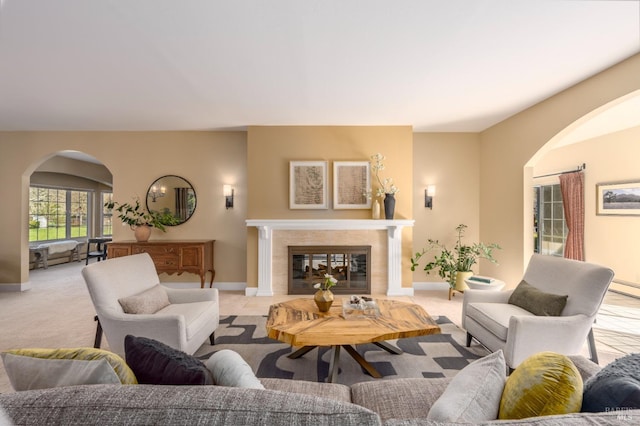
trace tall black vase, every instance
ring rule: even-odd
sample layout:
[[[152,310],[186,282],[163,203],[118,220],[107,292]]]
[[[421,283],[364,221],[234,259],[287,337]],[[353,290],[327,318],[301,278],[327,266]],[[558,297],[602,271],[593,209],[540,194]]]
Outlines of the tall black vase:
[[[385,219],[389,220],[393,219],[394,215],[395,207],[395,202],[396,202],[394,194],[387,193],[386,195],[385,193],[384,205],[385,215]]]

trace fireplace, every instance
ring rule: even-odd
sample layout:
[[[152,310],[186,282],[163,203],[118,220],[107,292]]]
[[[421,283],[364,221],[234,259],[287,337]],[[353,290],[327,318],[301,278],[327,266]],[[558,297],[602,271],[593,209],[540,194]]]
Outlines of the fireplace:
[[[325,274],[329,274],[338,280],[338,284],[331,289],[334,294],[371,294],[371,276],[370,272],[371,258],[371,246],[288,246],[288,294],[311,294],[316,291],[312,285],[323,280]]]
[[[248,286],[245,291],[246,295],[264,296],[283,295],[287,294],[288,278],[288,247],[296,245],[315,245],[319,246],[340,245],[371,246],[371,259],[368,265],[371,284],[371,294],[385,294],[389,296],[400,296],[413,295],[413,288],[402,287],[402,255],[403,251],[402,234],[403,229],[414,225],[414,220],[325,219],[250,219],[246,221],[247,227],[255,227],[258,232],[258,265],[257,288]]]

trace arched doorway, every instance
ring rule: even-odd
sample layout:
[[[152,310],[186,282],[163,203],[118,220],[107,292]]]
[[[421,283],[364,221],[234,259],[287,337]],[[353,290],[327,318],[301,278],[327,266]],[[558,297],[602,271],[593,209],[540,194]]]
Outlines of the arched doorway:
[[[614,217],[596,214],[596,188],[598,184],[620,181],[626,181],[640,178],[637,172],[637,159],[640,154],[640,145],[637,141],[640,136],[640,89],[608,103],[594,110],[572,123],[549,140],[527,163],[524,169],[525,193],[524,201],[525,251],[525,258],[529,257],[533,251],[533,185],[546,184],[554,177],[541,181],[532,177],[574,169],[586,162],[585,181],[585,260],[606,265],[616,270],[616,278],[636,282],[640,281],[640,267],[636,267],[637,262],[630,257],[639,251],[640,247],[630,235],[640,234],[640,220],[636,217]]]
[[[30,271],[36,268],[42,268],[81,259],[85,254],[87,239],[98,235],[111,234],[110,219],[105,222],[102,208],[105,197],[111,195],[113,178],[110,171],[95,157],[79,151],[63,150],[52,154],[38,161],[29,177],[28,200],[28,213],[26,222],[29,250],[28,267]]]

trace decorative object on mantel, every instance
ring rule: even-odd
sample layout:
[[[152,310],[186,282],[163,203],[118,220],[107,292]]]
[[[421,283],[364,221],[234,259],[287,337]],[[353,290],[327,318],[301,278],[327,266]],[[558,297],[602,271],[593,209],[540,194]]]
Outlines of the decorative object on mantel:
[[[329,205],[328,200],[327,173],[327,161],[290,161],[289,182],[289,209],[327,209]]]
[[[455,228],[458,234],[457,242],[453,250],[448,250],[445,245],[436,240],[428,239],[427,246],[415,254],[411,259],[411,271],[415,271],[422,256],[434,249],[440,250],[440,254],[435,256],[433,261],[427,263],[423,269],[427,275],[434,269],[438,269],[439,276],[447,281],[450,287],[449,292],[449,299],[450,301],[454,290],[462,292],[468,288],[464,281],[473,275],[472,266],[477,263],[479,258],[484,258],[494,263],[498,263],[493,256],[493,250],[502,248],[496,243],[487,244],[478,242],[471,245],[466,245],[462,244],[461,240],[467,225],[461,224]]]
[[[376,219],[374,220],[380,219],[381,208],[380,205],[379,201],[376,199],[375,199],[372,204],[372,219]]]
[[[141,206],[139,198],[135,198],[135,202],[133,205],[129,203],[119,203],[112,200],[105,203],[104,206],[108,209],[118,211],[118,218],[125,224],[129,225],[132,230],[137,241],[142,242],[148,241],[151,233],[151,228],[154,227],[166,233],[166,217],[159,213],[147,210]]]
[[[328,312],[333,302],[334,298],[333,294],[330,290],[330,288],[336,285],[338,281],[330,274],[324,274],[324,282],[314,284],[314,288],[319,289],[314,295],[314,300],[320,312]]]
[[[385,158],[382,154],[378,153],[371,157],[371,168],[379,185],[376,191],[376,196],[380,198],[384,197],[385,219],[393,219],[395,208],[395,194],[400,191],[395,185],[392,178],[386,178],[383,180],[379,175],[380,171],[384,170],[384,166],[383,161]]]
[[[367,161],[333,161],[333,209],[367,209],[371,207],[371,199],[367,195],[371,192],[370,171],[370,163]]]
[[[396,202],[394,194],[388,193],[385,196],[384,201],[385,219],[394,219],[395,205]]]

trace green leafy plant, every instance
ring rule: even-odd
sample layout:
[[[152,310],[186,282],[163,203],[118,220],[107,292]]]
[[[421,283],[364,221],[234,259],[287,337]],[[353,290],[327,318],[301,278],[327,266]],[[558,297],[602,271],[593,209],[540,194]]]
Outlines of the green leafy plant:
[[[167,218],[167,216],[154,211],[149,211],[141,205],[140,201],[137,197],[134,204],[126,203],[119,203],[115,201],[106,202],[104,205],[107,209],[111,209],[118,212],[118,218],[124,223],[129,225],[132,229],[138,226],[145,226],[143,225],[154,227],[166,233],[165,225],[173,225],[180,222],[174,216],[173,220]]]
[[[457,272],[471,272],[473,265],[477,263],[480,258],[486,259],[493,263],[498,263],[493,256],[493,250],[502,248],[498,244],[494,243],[489,244],[479,243],[475,243],[471,245],[466,245],[462,243],[462,238],[467,227],[466,225],[460,223],[455,229],[458,234],[457,242],[452,250],[447,249],[445,245],[436,240],[429,239],[425,248],[415,254],[411,259],[412,264],[411,269],[413,272],[417,268],[422,257],[434,250],[440,250],[439,254],[434,256],[434,260],[427,263],[423,269],[427,275],[433,270],[437,268],[439,276],[449,283],[451,288],[455,287],[456,276]]]

